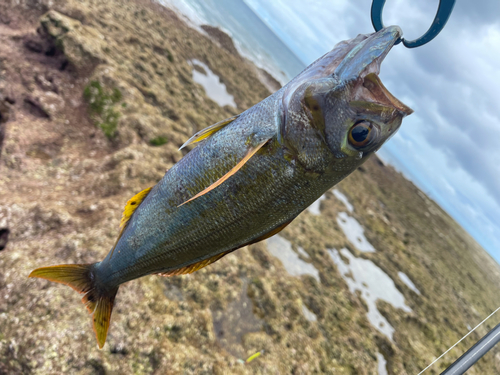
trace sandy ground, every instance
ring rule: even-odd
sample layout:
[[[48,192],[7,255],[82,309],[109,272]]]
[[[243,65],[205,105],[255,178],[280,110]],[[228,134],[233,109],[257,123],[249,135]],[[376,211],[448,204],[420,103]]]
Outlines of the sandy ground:
[[[101,261],[116,239],[123,205],[132,195],[156,183],[168,169],[185,155],[177,148],[197,130],[245,110],[271,93],[260,80],[255,69],[220,42],[189,28],[171,11],[146,0],[75,1],[33,1],[0,3],[0,129],[5,130],[0,173],[0,374],[51,373],[136,373],[187,374],[212,373],[377,374],[377,352],[385,357],[389,374],[416,374],[499,305],[500,268],[451,218],[401,175],[374,158],[338,186],[355,209],[350,215],[358,221],[376,252],[363,254],[346,238],[337,220],[340,212],[346,212],[346,206],[329,191],[319,205],[320,216],[306,211],[281,233],[298,258],[317,269],[317,275],[291,276],[280,260],[270,254],[264,242],[241,249],[193,275],[168,278],[148,276],[123,285],[118,294],[108,341],[103,350],[96,348],[89,318],[76,293],[65,286],[26,277],[32,269],[45,265]],[[371,261],[392,279],[411,311],[396,308],[380,300],[375,306],[395,330],[393,342],[369,323],[367,304],[360,293],[352,293],[328,250],[346,248],[356,257]],[[219,107],[192,78],[191,58],[204,62],[222,80],[238,107]],[[492,320],[450,353],[430,373],[439,373],[494,324]],[[489,374],[500,372],[499,350],[490,352],[470,373]],[[401,270],[410,278],[421,293],[414,292],[397,275]],[[246,366],[239,362],[260,350],[263,354]]]

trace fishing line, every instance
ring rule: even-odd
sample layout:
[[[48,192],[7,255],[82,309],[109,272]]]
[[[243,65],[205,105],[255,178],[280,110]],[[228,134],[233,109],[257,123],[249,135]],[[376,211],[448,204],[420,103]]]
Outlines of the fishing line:
[[[420,375],[428,369],[435,363],[439,360],[451,350],[467,337],[485,322],[490,318],[498,311],[500,310],[500,306],[498,308],[471,330],[457,342],[447,350],[440,356],[434,360],[434,361],[421,371],[418,375]]]

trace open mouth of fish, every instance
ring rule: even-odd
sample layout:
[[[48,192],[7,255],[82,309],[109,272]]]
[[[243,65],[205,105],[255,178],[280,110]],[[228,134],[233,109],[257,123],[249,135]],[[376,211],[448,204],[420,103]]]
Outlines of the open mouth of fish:
[[[361,34],[352,39],[340,42],[329,52],[320,58],[304,71],[287,84],[282,103],[284,108],[286,109],[293,93],[302,83],[315,79],[334,77],[346,84],[355,80],[363,80],[369,73],[379,74],[381,63],[395,44],[402,36],[402,30],[397,26],[390,26],[372,34]],[[411,114],[413,111],[401,102],[386,90],[384,90],[384,94],[388,97],[393,105],[407,115]]]

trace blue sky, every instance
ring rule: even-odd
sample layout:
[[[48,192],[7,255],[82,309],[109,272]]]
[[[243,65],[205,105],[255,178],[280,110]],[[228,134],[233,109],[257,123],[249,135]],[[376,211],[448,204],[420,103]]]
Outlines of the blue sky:
[[[430,43],[417,49],[407,49],[400,45],[392,50],[382,65],[380,78],[393,94],[416,111],[404,121],[401,130],[382,149],[381,156],[393,164],[414,181],[446,210],[500,263],[500,111],[498,91],[500,87],[500,1],[486,0],[481,2],[459,1],[444,31]],[[330,0],[326,1],[280,0],[244,0],[250,6],[304,63],[308,64],[332,48],[339,41],[352,38],[358,34],[373,32],[369,15],[372,0]],[[385,25],[397,24],[401,26],[407,39],[414,39],[425,32],[433,20],[438,1],[393,0],[386,3],[384,17]]]

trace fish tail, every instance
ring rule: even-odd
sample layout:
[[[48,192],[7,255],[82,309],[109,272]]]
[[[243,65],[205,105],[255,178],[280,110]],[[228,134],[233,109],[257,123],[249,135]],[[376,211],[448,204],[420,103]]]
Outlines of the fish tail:
[[[36,277],[67,285],[69,286],[84,296],[82,300],[89,312],[93,317],[93,327],[99,347],[101,350],[106,340],[108,330],[115,297],[119,287],[108,289],[100,287],[95,276],[96,269],[95,264],[83,264],[79,265],[75,264],[73,265],[62,265],[40,268],[36,269],[30,273],[29,278]]]

